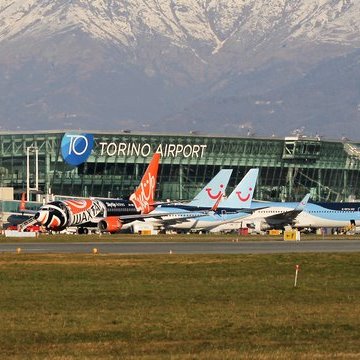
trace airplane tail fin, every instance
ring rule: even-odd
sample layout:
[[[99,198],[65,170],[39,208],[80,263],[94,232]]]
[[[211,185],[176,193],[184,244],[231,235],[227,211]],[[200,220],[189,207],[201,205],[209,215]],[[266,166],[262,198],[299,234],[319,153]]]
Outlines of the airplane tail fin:
[[[232,172],[232,169],[221,169],[218,173],[194,198],[191,202],[186,205],[192,206],[208,208],[212,208],[224,194]]]
[[[154,201],[157,179],[158,170],[160,157],[160,153],[155,153],[145,172],[139,185],[134,192],[130,197],[130,199],[134,204],[137,210],[141,212],[142,214],[146,214],[153,210],[155,201]]]
[[[258,167],[257,168],[250,169],[233,191],[228,197],[221,205],[222,207],[231,208],[250,208],[252,200],[257,179],[259,171]]]
[[[21,196],[21,200],[19,206],[19,211],[25,211],[26,209],[26,193],[24,192],[22,192]]]
[[[293,209],[300,212],[304,210],[310,198],[310,193],[309,193],[307,194],[306,194],[304,198],[301,201],[296,207],[297,208]]]

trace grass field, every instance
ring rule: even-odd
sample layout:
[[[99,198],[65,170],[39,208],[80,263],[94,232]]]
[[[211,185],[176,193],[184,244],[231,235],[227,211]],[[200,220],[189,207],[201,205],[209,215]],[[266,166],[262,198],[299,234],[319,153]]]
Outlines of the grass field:
[[[56,255],[0,254],[0,349],[1,359],[219,359],[360,358],[360,254],[232,255],[188,255],[127,256],[103,255]],[[294,288],[295,263],[301,265],[298,286]]]

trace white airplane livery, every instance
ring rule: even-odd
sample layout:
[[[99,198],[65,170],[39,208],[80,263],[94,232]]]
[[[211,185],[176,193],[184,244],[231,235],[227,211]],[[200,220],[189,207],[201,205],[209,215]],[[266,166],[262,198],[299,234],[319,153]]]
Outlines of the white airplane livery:
[[[294,219],[294,227],[301,228],[332,228],[353,227],[360,226],[360,203],[356,202],[337,202],[331,203],[308,203],[303,212],[302,212]]]
[[[310,196],[308,193],[300,203],[290,202],[262,202],[254,201],[252,205],[253,213],[242,219],[244,225],[252,228],[258,231],[262,231],[270,229],[282,229],[287,226],[295,228],[339,228],[360,226],[360,203],[354,202],[324,202],[314,203],[308,202]]]
[[[203,187],[199,193],[195,196],[193,200],[188,203],[177,203],[161,204],[148,215],[153,215],[153,218],[148,218],[144,219],[147,224],[152,226],[168,228],[169,225],[175,223],[180,223],[184,221],[190,221],[191,218],[196,218],[201,217],[208,213],[208,210],[215,210],[218,206],[224,194],[232,172],[232,169],[221,169],[210,182]]]
[[[188,204],[184,205],[179,205],[176,209],[167,206],[154,210],[164,212],[164,209],[172,213],[166,218],[162,218],[164,227],[170,229],[183,232],[194,231],[208,231],[222,224],[233,222],[249,214],[243,210],[250,208],[259,170],[260,169],[250,169],[227,199],[220,202],[214,212],[200,216],[184,218],[183,213],[184,210],[188,210],[194,202],[194,200]],[[201,202],[197,202],[198,207],[202,205]],[[180,213],[178,215],[174,214],[176,210]],[[219,196],[223,196],[223,193],[218,192]],[[214,199],[215,195],[210,198]]]

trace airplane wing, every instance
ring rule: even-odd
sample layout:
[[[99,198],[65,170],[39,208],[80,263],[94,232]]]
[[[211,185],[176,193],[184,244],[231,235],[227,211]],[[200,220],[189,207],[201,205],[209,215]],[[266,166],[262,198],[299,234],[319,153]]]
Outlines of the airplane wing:
[[[148,216],[144,216],[141,218],[154,218],[161,219],[165,225],[172,225],[185,222],[191,219],[200,217],[205,216],[211,214],[215,214],[222,199],[223,195],[224,194],[220,193],[215,202],[210,209],[205,209],[181,210],[175,211],[173,207],[174,211],[166,212],[157,212],[155,211],[148,214]],[[123,217],[122,218],[123,220],[127,220]]]
[[[142,221],[146,219],[159,219],[167,224],[171,223],[183,222],[192,217],[198,217],[205,216],[210,210],[198,210],[194,211],[178,211],[174,213],[170,212],[162,212],[145,214],[123,215],[112,220],[108,219],[103,219],[98,223],[98,227],[101,232],[107,231],[110,232],[115,232],[120,231],[121,227],[125,229],[129,224],[138,220]]]
[[[197,218],[208,215],[210,213],[206,211],[202,212],[196,211],[198,212],[192,212],[176,213],[170,214],[172,213],[163,214],[159,216],[156,216],[165,224],[163,225],[169,226],[173,225],[190,221],[192,219]],[[155,216],[152,217],[155,218]]]
[[[266,217],[266,221],[270,223],[272,221],[281,222],[279,221],[286,223],[291,224],[295,219],[305,208],[307,204],[311,194],[307,194],[302,200],[295,208],[288,211],[272,215]]]

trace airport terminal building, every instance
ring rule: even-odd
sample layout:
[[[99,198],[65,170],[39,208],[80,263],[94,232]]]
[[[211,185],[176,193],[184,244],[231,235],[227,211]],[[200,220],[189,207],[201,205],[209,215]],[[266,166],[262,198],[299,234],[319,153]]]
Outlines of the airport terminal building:
[[[260,172],[254,198],[261,200],[286,201],[299,201],[309,191],[314,201],[346,201],[360,197],[360,144],[348,141],[330,141],[318,138],[299,136],[284,138],[269,138],[206,136],[197,134],[152,134],[124,132],[113,133],[105,132],[90,132],[38,131],[36,132],[0,132],[0,188],[13,188],[14,198],[19,199],[21,192],[28,192],[32,201],[36,198],[35,194],[58,194],[66,196],[87,196],[128,197],[138,184],[153,153],[161,152],[161,160],[157,189],[157,200],[189,200],[222,168],[232,168],[233,172],[227,193],[231,191],[251,167],[260,167]]]

